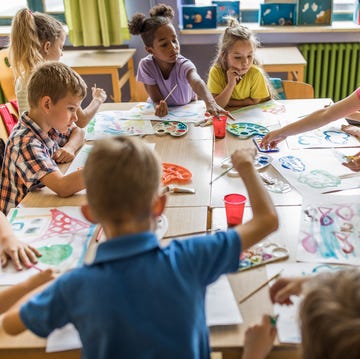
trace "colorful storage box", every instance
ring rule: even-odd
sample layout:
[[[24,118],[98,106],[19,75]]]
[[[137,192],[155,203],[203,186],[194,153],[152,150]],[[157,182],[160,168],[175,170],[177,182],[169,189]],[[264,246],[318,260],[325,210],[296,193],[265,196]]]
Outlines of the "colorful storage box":
[[[217,5],[217,25],[220,26],[226,26],[228,23],[228,18],[231,17],[240,20],[240,1],[235,1],[217,0],[213,0],[212,3],[213,5]]]
[[[206,6],[188,5],[182,5],[182,11],[183,29],[195,29],[212,28],[216,28],[217,6],[215,5]]]
[[[287,25],[295,25],[296,21],[296,4],[272,3],[267,4],[260,4],[259,17],[259,21],[260,25],[278,25],[282,26]]]
[[[297,24],[300,25],[331,25],[332,21],[332,16],[333,4],[332,0],[298,0],[298,10],[297,15],[298,13]]]

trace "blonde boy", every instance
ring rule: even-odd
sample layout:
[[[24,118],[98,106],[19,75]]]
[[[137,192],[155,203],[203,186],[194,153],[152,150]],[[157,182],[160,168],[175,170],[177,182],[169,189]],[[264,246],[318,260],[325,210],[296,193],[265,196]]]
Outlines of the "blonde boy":
[[[53,330],[71,322],[79,331],[83,347],[82,358],[210,358],[210,352],[204,305],[206,286],[216,280],[221,274],[237,271],[240,252],[257,242],[276,229],[278,225],[277,216],[269,196],[263,186],[253,165],[254,150],[236,151],[232,156],[234,167],[239,171],[247,188],[253,212],[253,219],[230,230],[203,237],[194,237],[187,240],[174,240],[166,247],[160,246],[154,231],[157,217],[161,215],[165,207],[166,197],[160,190],[160,162],[154,152],[140,140],[127,137],[115,137],[96,142],[84,168],[84,175],[89,203],[82,210],[88,218],[101,224],[108,240],[99,246],[93,263],[64,274],[41,293],[22,306],[16,308],[5,314],[3,323],[5,331],[10,334],[17,334],[28,328],[44,338]]]
[[[30,108],[29,112],[25,112],[17,125],[13,130],[8,140],[5,153],[1,177],[0,210],[7,214],[10,208],[17,206],[27,193],[41,187],[46,186],[62,197],[69,196],[84,188],[81,171],[64,176],[60,171],[53,157],[56,151],[68,141],[68,136],[64,136],[77,120],[76,112],[86,94],[86,86],[83,80],[70,67],[58,62],[47,62],[39,67],[30,78],[28,88],[28,97]]]

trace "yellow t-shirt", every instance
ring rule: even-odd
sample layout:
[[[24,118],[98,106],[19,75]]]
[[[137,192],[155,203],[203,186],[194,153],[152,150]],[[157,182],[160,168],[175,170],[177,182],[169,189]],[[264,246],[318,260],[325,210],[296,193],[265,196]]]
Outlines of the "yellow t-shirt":
[[[247,98],[258,99],[264,99],[270,96],[268,89],[266,80],[261,70],[256,66],[252,65],[248,72],[244,75],[242,79],[235,87],[232,94],[231,99],[238,100],[242,100]],[[211,67],[209,74],[207,86],[212,94],[218,94],[222,92],[226,86],[227,82],[226,73],[222,69],[220,65],[216,65]]]

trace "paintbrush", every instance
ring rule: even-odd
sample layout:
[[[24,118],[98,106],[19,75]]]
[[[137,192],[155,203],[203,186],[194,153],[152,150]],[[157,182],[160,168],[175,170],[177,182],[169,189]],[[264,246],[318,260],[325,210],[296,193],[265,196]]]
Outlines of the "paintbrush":
[[[190,236],[209,233],[219,231],[220,229],[221,228],[217,228],[215,229],[210,229],[202,231],[191,232],[179,234],[166,236],[162,237],[162,239],[177,238],[181,237]]]
[[[233,169],[235,168],[232,166],[228,168],[224,171],[218,176],[212,180],[209,184],[211,184],[216,181],[223,176]]]
[[[259,291],[272,281],[280,276],[283,270],[281,270],[281,271],[271,277],[255,289],[245,296],[239,300],[239,304],[243,303],[245,301],[253,295]]]
[[[164,99],[163,101],[166,102],[166,101],[169,97],[174,91],[177,87],[177,84],[175,84],[175,85]]]

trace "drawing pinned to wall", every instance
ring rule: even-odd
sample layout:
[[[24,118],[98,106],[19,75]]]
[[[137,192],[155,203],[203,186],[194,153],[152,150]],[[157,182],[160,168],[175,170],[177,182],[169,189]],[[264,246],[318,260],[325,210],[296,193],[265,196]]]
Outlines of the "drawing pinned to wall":
[[[152,103],[141,102],[137,104],[131,109],[127,111],[118,111],[118,115],[123,119],[140,120],[153,120],[160,121],[158,120],[169,121],[179,121],[187,123],[193,122],[197,122],[203,120],[205,116],[206,109],[204,101],[195,101],[186,105],[175,107],[169,107],[169,111],[167,115],[163,117],[159,118],[158,116],[155,116],[155,111]]]
[[[87,126],[85,130],[85,140],[94,140],[102,138],[107,136],[122,135],[132,136],[133,135],[140,135],[153,134],[154,132],[150,120],[130,120],[124,119],[121,115],[122,111],[103,111],[97,113]]]
[[[94,233],[95,225],[87,221],[83,216],[79,207],[61,207],[57,208],[15,208],[10,211],[8,217],[16,236],[25,242],[30,244],[38,249],[42,255],[38,260],[37,268],[41,269],[45,269],[50,266],[59,270],[64,271],[82,264],[88,245],[90,239]],[[10,263],[2,272],[0,279],[0,285],[8,285],[15,284],[25,279],[37,271],[33,268],[19,272],[18,273]]]
[[[301,298],[293,296],[291,298],[293,304],[288,306],[276,304],[273,306],[274,314],[279,315],[277,323],[277,332],[278,338],[281,343],[290,343],[297,344],[301,343],[301,337],[298,320],[298,310]],[[346,266],[315,263],[305,263],[284,262],[280,263],[275,263],[267,265],[266,268],[268,278],[270,278],[281,271],[286,274],[286,277],[295,277],[313,275],[324,272],[331,272],[340,270],[346,268]]]
[[[291,149],[312,148],[322,148],[345,147],[355,147],[360,145],[359,141],[355,137],[350,135],[346,133],[341,130],[341,125],[345,124],[344,120],[339,120],[328,126],[324,126],[320,128],[293,136],[289,136],[286,140],[289,148]]]
[[[289,183],[297,189],[300,193],[305,195],[310,192],[318,193],[322,193],[330,191],[339,191],[360,186],[360,177],[355,174],[349,169],[342,165],[341,161],[328,149],[316,149],[316,155],[311,151],[305,150],[289,151],[285,154],[277,153],[272,154],[273,159],[272,164],[285,178]],[[350,154],[354,153],[354,149],[343,149],[344,155]]]

